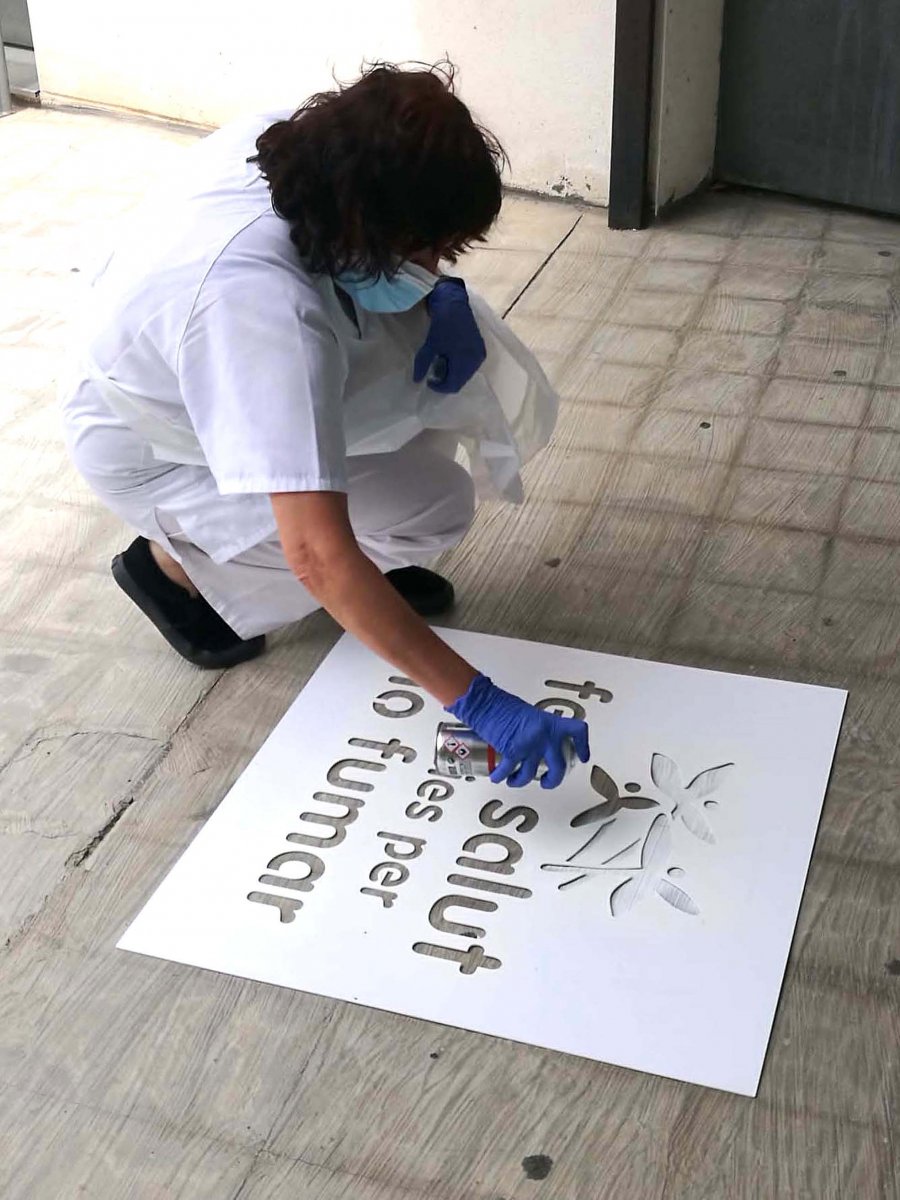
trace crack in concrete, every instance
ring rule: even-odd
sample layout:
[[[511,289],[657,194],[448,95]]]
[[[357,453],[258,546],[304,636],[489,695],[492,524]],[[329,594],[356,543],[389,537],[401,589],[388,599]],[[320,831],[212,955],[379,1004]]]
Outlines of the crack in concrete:
[[[61,740],[92,734],[132,737],[156,743],[160,750],[132,782],[128,795],[115,806],[109,819],[85,844],[66,859],[63,872],[38,908],[5,938],[0,953],[8,953],[24,938],[43,912],[61,884],[68,878],[72,871],[82,866],[105,840],[135,801],[142,787],[168,756],[178,735],[188,728],[197,710],[213,692],[224,675],[222,671],[205,692],[196,699],[165,741],[127,731],[107,730],[82,730],[56,734],[31,734],[7,762],[0,767],[0,773],[16,759],[16,754],[26,749],[29,745],[40,745],[42,741]]]
[[[514,308],[532,285],[547,267],[581,222],[584,214],[581,214],[565,235],[547,255],[538,268],[528,280],[502,314],[502,319],[506,320]]]
[[[158,743],[160,751],[133,782],[129,795],[115,807],[112,814],[108,820],[81,849],[73,853],[67,860],[66,865],[76,868],[82,865],[93,853],[115,827],[126,811],[131,807],[143,785],[171,751],[173,743],[178,734],[187,727],[194,713],[213,691],[222,677],[221,673],[207,691],[195,701],[166,742]]]
[[[77,836],[77,831],[68,831],[57,833],[49,833],[36,828],[23,828],[19,829],[11,828],[4,828],[0,827],[0,834],[16,836],[35,836],[44,840],[63,840]]]
[[[49,742],[64,742],[77,737],[90,736],[113,736],[152,742],[160,746],[165,745],[160,739],[126,730],[104,729],[88,729],[86,730],[73,730],[62,732],[52,732],[34,731],[20,744],[4,762],[0,763],[0,776],[11,766],[28,758],[42,745]]]
[[[33,733],[24,741],[13,755],[0,769],[0,773],[14,764],[28,760],[38,748],[46,743],[63,742],[82,737],[107,737],[133,739],[152,743],[162,752],[168,744],[156,738],[123,730],[90,729],[55,733]],[[0,812],[0,834],[35,836],[45,840],[65,840],[79,836],[79,829],[59,829],[55,832],[41,828],[25,813]],[[110,820],[92,839],[97,845],[134,799],[133,794],[126,803],[116,806]],[[73,858],[79,859],[74,865],[78,865],[90,852],[91,844],[66,860],[68,866]],[[133,783],[136,788],[146,777],[146,771]],[[158,754],[148,766],[151,770],[159,760]]]
[[[133,790],[130,795],[114,807],[111,817],[91,838],[86,844],[67,858],[64,866],[74,868],[79,867],[89,858],[135,801],[135,791]]]

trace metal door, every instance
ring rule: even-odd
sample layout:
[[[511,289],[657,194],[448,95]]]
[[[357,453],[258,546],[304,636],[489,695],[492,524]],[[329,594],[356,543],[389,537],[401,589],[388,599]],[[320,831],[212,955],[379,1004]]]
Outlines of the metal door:
[[[0,0],[0,32],[2,32],[2,41],[8,46],[13,46],[33,50],[33,43],[27,5],[27,0]]]
[[[716,175],[725,180],[883,212],[900,214],[900,0],[725,0]]]

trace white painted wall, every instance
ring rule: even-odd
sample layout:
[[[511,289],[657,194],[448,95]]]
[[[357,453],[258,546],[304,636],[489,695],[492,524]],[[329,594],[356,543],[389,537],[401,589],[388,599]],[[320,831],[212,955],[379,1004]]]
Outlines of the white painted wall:
[[[238,114],[299,103],[311,93],[332,86],[332,70],[342,79],[356,78],[363,58],[431,61],[448,53],[460,68],[459,92],[481,121],[501,137],[513,163],[507,182],[529,190],[579,196],[603,205],[608,199],[615,0],[329,0],[262,0],[230,7],[218,0],[29,0],[38,69],[45,94],[124,107],[215,126]]]
[[[655,212],[694,191],[712,172],[715,148],[722,30],[723,0],[658,0],[656,15],[654,90],[649,181]]]

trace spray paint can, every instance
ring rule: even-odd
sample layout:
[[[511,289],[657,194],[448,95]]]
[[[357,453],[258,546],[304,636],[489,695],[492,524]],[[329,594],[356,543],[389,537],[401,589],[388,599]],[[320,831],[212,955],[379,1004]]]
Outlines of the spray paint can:
[[[436,732],[434,766],[435,771],[442,776],[458,779],[483,778],[489,776],[500,763],[502,754],[482,739],[470,727],[448,722],[438,724]],[[568,774],[578,758],[571,741],[567,741],[562,745]],[[538,780],[547,772],[545,767],[537,773]]]

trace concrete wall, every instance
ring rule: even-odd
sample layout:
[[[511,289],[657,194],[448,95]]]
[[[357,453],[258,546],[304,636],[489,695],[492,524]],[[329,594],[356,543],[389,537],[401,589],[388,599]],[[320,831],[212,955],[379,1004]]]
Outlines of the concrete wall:
[[[364,58],[431,61],[448,53],[460,68],[459,94],[505,145],[513,163],[508,183],[527,189],[606,203],[608,196],[615,0],[332,0],[321,5],[304,0],[260,0],[239,6],[201,0],[30,0],[37,66],[45,94],[124,107],[215,126],[240,113],[298,104],[309,94],[332,85],[332,70],[342,79],[354,79]]]
[[[723,0],[658,0],[656,15],[654,94],[649,180],[655,211],[690,193],[702,184],[712,171],[715,151],[723,9]]]

